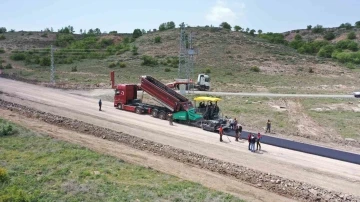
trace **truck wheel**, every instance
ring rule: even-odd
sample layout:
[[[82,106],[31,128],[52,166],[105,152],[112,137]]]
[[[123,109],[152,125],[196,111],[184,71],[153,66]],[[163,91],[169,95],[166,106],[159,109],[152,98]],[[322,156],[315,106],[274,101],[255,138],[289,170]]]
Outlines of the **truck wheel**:
[[[122,104],[120,102],[117,106],[118,109],[122,110],[123,108]]]
[[[163,120],[166,120],[166,113],[162,111],[162,112],[159,113],[159,118]]]
[[[152,110],[151,112],[151,116],[153,116],[155,118],[159,117],[158,116],[158,110]]]
[[[136,108],[135,111],[136,114],[141,114],[141,109],[140,108]]]

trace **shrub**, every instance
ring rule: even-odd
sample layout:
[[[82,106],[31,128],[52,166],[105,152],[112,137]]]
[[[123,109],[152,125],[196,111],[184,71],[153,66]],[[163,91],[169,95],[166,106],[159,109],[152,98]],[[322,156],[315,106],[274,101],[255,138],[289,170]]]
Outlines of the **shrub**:
[[[356,35],[354,31],[350,32],[349,32],[347,36],[347,39],[351,40],[356,39]]]
[[[100,44],[102,47],[106,47],[109,46],[113,44],[113,39],[104,39],[106,38],[102,39],[100,42]]]
[[[3,68],[8,69],[12,69],[13,68],[11,64],[10,63],[8,64]]]
[[[116,64],[113,62],[108,65],[109,68],[113,68],[116,67]]]
[[[308,25],[307,28],[307,30],[311,30],[312,29],[312,25]]]
[[[4,27],[0,27],[0,33],[6,33],[7,29]]]
[[[312,32],[315,33],[321,33],[325,30],[324,29],[322,25],[316,25],[316,26],[312,28]]]
[[[6,169],[0,167],[0,182],[2,183],[8,180],[9,179],[8,174],[6,170]]]
[[[0,54],[5,53],[5,51],[2,47],[0,50]]]
[[[328,32],[324,35],[324,39],[329,40],[331,40],[335,39],[335,34],[332,32]]]
[[[18,188],[15,186],[9,187],[11,188],[6,189],[6,194],[0,196],[0,201],[9,202],[25,202],[36,201],[24,191],[20,189],[16,189]]]
[[[18,61],[25,60],[26,59],[26,55],[23,53],[13,53],[10,57],[11,60]]]
[[[349,63],[360,64],[360,52],[348,52],[334,51],[332,55],[332,58],[339,60],[339,62],[344,63]]]
[[[142,36],[142,31],[139,29],[135,29],[133,32],[133,38],[135,39],[141,36]]]
[[[40,36],[45,38],[49,36],[47,35],[49,34],[45,33]]]
[[[208,67],[205,71],[206,74],[210,74],[211,72],[211,71]]]
[[[261,39],[262,38],[268,40],[270,43],[285,44],[287,43],[285,39],[284,40],[284,35],[277,33],[270,33],[272,32],[264,34],[259,35]]]
[[[7,38],[2,34],[0,34],[0,40],[5,40]]]
[[[324,46],[319,50],[318,55],[320,57],[331,58],[332,54],[335,49],[336,48],[332,45],[328,45]]]
[[[336,48],[342,50],[349,49],[347,50],[357,51],[358,49],[358,44],[356,42],[349,40],[342,40],[336,43]]]
[[[127,66],[126,63],[122,62],[119,63],[120,68],[125,68]]]
[[[220,27],[224,29],[231,30],[231,28],[232,28],[230,24],[226,22],[222,22],[220,25]]]
[[[172,70],[169,68],[165,68],[164,72],[165,71],[166,72],[170,72]]]
[[[75,39],[73,35],[71,34],[58,34],[56,38],[55,43],[56,46],[65,47],[75,41]]]
[[[150,56],[145,55],[142,57],[143,61],[141,65],[151,66],[155,66],[159,64],[158,63],[157,59],[154,58]]]
[[[302,38],[300,34],[296,34],[295,36],[295,40],[302,40]]]
[[[360,28],[360,21],[356,21],[358,22],[355,22],[355,27]]]
[[[312,67],[310,67],[308,71],[310,73],[314,73],[314,71]]]
[[[156,36],[154,40],[156,44],[157,43],[161,43],[161,37],[160,36]]]
[[[75,66],[71,68],[71,72],[77,72],[77,66]]]
[[[256,66],[254,66],[250,68],[251,71],[256,72],[260,72],[260,68]]]
[[[138,55],[138,51],[137,53],[138,50],[138,47],[134,46],[133,45],[132,52],[133,55]]]
[[[40,66],[50,66],[51,65],[51,61],[49,57],[44,57],[40,59],[40,64],[39,62]]]
[[[346,66],[348,69],[355,69],[355,65],[352,63],[347,63]]]
[[[16,131],[14,130],[12,125],[10,124],[6,124],[2,126],[2,130],[0,132],[0,136],[6,136],[15,134]]]

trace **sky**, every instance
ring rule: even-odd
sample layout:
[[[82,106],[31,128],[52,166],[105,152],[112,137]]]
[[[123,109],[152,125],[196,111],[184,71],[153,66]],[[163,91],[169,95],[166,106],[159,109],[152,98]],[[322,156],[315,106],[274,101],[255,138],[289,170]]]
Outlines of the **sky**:
[[[217,26],[224,21],[233,26],[238,25],[243,28],[260,29],[264,32],[283,32],[296,29],[304,29],[308,25],[315,25],[319,24],[325,27],[336,27],[343,23],[348,22],[352,24],[360,20],[360,0],[302,0],[298,1],[290,0],[185,0],[178,1],[172,0],[104,0],[100,1],[88,0],[0,0],[0,27],[5,27],[9,30],[38,31],[53,27],[54,31],[71,24],[78,34],[80,29],[85,30],[99,28],[103,33],[115,30],[121,33],[132,33],[135,28],[147,30],[157,28],[162,22],[174,21],[177,27],[182,22],[191,26],[201,26],[210,25]]]

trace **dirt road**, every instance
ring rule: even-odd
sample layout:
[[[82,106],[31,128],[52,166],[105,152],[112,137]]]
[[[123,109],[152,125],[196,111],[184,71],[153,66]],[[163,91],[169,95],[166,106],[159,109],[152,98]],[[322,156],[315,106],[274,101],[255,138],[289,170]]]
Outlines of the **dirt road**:
[[[63,91],[41,87],[20,82],[3,79],[0,78],[0,91],[4,92],[0,97],[3,100],[10,101],[31,107],[40,110],[83,121],[92,124],[143,138],[178,148],[230,162],[290,179],[309,183],[327,189],[360,196],[359,188],[360,186],[360,166],[353,164],[325,158],[265,145],[263,145],[264,151],[258,154],[250,153],[247,149],[247,142],[231,142],[220,143],[216,134],[207,132],[200,129],[176,124],[171,128],[167,122],[144,115],[139,115],[114,109],[113,104],[109,102],[103,102],[103,112],[98,111],[97,100],[67,93]]]

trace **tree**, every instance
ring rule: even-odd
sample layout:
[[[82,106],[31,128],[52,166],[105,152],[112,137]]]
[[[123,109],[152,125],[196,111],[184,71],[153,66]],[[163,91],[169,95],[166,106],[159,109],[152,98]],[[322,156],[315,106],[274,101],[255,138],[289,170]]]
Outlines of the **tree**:
[[[80,29],[80,34],[82,34],[82,29]]]
[[[311,30],[312,29],[312,25],[308,25],[307,28],[307,30]]]
[[[321,25],[316,25],[312,30],[313,33],[322,33],[324,30],[323,26]]]
[[[143,35],[147,33],[145,29],[142,29],[142,33]]]
[[[4,27],[0,27],[0,33],[6,33],[7,29]]]
[[[360,21],[356,21],[358,22],[355,22],[355,27],[360,28]]]
[[[221,28],[231,30],[231,28],[232,28],[230,24],[226,22],[222,22],[220,25]]]
[[[335,39],[335,34],[332,32],[328,32],[324,35],[324,39],[329,40],[331,40]]]
[[[356,39],[356,35],[354,31],[350,32],[349,32],[347,36],[348,39],[351,40]]]
[[[234,25],[234,30],[237,31],[237,32],[242,30],[242,28],[240,26],[236,25],[235,27]]]
[[[246,28],[246,33],[248,33],[250,29],[248,28]]]
[[[133,38],[137,38],[143,35],[142,34],[142,33],[140,29],[135,29],[133,32]]]
[[[167,24],[163,23],[159,26],[159,31],[165,31],[166,29],[166,25]]]
[[[296,34],[295,36],[295,40],[299,41],[303,39],[302,38],[300,34]]]
[[[175,27],[175,23],[172,21],[168,22],[167,23],[167,27],[165,28],[170,29],[174,29]]]
[[[96,28],[94,31],[96,35],[101,35],[101,32],[99,28]]]
[[[349,23],[345,23],[344,26],[344,28],[348,30],[352,28],[352,25]]]
[[[258,31],[259,36],[260,35],[262,34],[262,30],[260,28]]]
[[[52,33],[54,31],[52,27],[51,26],[50,30]]]
[[[93,29],[89,29],[88,33],[86,34],[93,35],[94,34],[94,30]]]
[[[256,31],[253,29],[251,29],[249,34],[252,36],[254,36]]]

